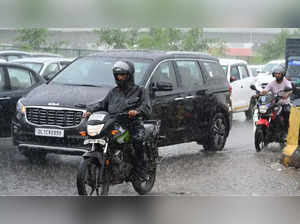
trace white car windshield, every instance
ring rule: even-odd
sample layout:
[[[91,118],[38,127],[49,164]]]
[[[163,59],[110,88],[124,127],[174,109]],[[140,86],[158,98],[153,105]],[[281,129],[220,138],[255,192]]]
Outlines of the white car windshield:
[[[264,73],[272,73],[272,68],[273,70],[274,66],[278,65],[278,63],[270,63],[266,65],[263,70]]]
[[[96,86],[100,86],[105,85],[114,86],[115,82],[114,77],[112,72],[112,68],[114,64],[120,58],[92,57],[85,57],[77,60],[55,76],[50,83],[58,84],[71,85]],[[151,62],[150,60],[140,59],[127,59],[135,64],[135,83],[140,85],[144,78],[145,73]]]
[[[24,62],[20,62],[20,64],[24,65],[30,68],[36,72],[38,75],[41,70],[43,66],[43,65],[42,63],[38,63]]]

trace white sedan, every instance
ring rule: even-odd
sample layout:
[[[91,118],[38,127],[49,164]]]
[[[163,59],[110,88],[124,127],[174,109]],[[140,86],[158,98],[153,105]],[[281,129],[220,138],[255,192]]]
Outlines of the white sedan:
[[[22,64],[29,67],[35,71],[37,73],[47,80],[51,79],[55,74],[67,65],[71,63],[74,59],[68,58],[63,58],[43,57],[38,57],[34,58],[27,58],[10,61],[14,63]]]

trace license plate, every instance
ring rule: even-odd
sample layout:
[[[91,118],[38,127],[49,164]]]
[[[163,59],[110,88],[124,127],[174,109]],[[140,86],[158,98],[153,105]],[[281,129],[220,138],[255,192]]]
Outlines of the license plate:
[[[64,136],[64,130],[59,129],[55,129],[39,128],[35,128],[35,135],[38,136],[54,137],[58,137],[63,138]]]

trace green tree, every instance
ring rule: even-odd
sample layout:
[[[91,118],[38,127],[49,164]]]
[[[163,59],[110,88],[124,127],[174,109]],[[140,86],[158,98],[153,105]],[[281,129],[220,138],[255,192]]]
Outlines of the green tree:
[[[47,37],[49,36],[49,33],[47,29],[45,28],[32,28],[26,29],[28,28],[24,28],[19,30],[18,29],[19,36],[17,37],[17,41],[20,41],[23,48],[29,50],[36,50],[40,48],[41,46],[46,45],[47,41]]]
[[[282,58],[284,58],[285,54],[285,50],[286,38],[296,37],[300,37],[300,29],[297,30],[292,33],[285,29],[282,29],[280,33],[274,39],[269,41],[266,43],[261,45],[261,46],[258,50],[259,55],[257,56],[260,57],[261,57],[264,62],[267,62],[271,60]]]
[[[126,33],[117,28],[102,28],[99,30],[95,30],[95,32],[98,36],[99,40],[98,38],[97,45],[99,46],[103,45],[107,48],[111,48],[118,49],[127,48],[126,41]]]
[[[203,37],[203,29],[201,28],[191,28],[193,29],[189,29],[188,32],[186,32],[184,36],[182,49],[186,51],[208,51],[210,42],[211,43],[213,43],[213,40],[209,39]]]

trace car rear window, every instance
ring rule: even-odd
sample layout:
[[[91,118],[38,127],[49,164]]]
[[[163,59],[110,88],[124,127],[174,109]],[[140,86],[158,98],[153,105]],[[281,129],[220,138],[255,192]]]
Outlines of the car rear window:
[[[226,78],[226,73],[225,75],[224,69],[222,69],[221,65],[216,62],[203,62],[203,64],[209,76],[209,78]]]

